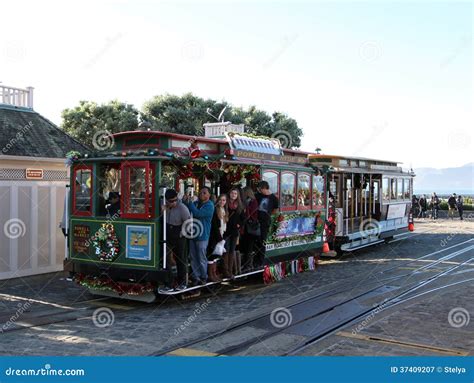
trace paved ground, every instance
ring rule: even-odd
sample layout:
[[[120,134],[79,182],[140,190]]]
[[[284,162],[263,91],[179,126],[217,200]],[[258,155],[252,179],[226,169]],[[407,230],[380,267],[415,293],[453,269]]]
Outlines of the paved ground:
[[[416,223],[416,232],[395,242],[364,249],[335,260],[323,260],[316,271],[296,275],[266,287],[256,280],[232,289],[227,288],[216,295],[209,294],[194,300],[181,301],[171,297],[162,302],[147,304],[91,296],[87,291],[71,282],[66,281],[64,273],[59,273],[0,282],[0,355],[149,355],[172,348],[177,348],[183,344],[278,308],[284,308],[320,293],[335,289],[343,283],[352,282],[349,291],[363,290],[368,278],[383,269],[404,264],[416,257],[446,249],[471,239],[474,228],[473,220],[457,221],[440,220],[436,222],[427,220]],[[354,324],[299,352],[305,355],[461,355],[474,353],[473,331],[474,295],[474,281],[467,281],[417,298]],[[289,331],[240,353],[246,355],[268,355],[279,354],[300,344],[305,340],[305,335]],[[244,327],[237,333],[225,335],[186,352],[203,355],[264,333],[267,329]],[[445,277],[419,292],[472,278],[473,263],[455,271],[457,275]],[[454,265],[473,258],[472,249],[440,265],[439,269],[450,262]],[[419,266],[419,264],[409,264],[404,272]]]

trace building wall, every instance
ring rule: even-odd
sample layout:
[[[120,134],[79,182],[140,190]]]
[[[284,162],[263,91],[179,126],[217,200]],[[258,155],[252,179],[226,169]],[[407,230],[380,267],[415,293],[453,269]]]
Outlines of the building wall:
[[[59,226],[62,217],[67,180],[67,171],[63,160],[46,161],[42,162],[35,159],[14,161],[0,159],[0,280],[63,270],[65,251],[65,241]],[[44,169],[44,180],[26,180],[24,176],[26,168]]]

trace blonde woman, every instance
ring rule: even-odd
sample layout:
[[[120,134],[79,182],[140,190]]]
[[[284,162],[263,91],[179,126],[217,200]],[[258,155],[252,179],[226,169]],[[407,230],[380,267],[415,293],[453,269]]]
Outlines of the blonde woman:
[[[244,206],[240,196],[240,190],[234,186],[229,193],[229,199],[227,205],[227,209],[229,214],[229,218],[225,234],[226,246],[228,262],[230,266],[229,274],[233,277],[233,274],[239,274],[241,269],[240,252],[238,257],[236,251],[237,243],[239,239],[241,228],[245,220]],[[227,261],[224,257],[224,263]]]
[[[216,203],[211,223],[211,228],[208,249],[208,280],[212,282],[221,282],[217,275],[217,261],[220,256],[215,254],[216,247],[220,242],[224,240],[224,236],[229,218],[227,207],[227,196],[224,194],[219,196]],[[224,277],[228,278],[231,276],[226,273],[226,269],[224,265]],[[226,255],[222,254],[225,264],[226,262]]]

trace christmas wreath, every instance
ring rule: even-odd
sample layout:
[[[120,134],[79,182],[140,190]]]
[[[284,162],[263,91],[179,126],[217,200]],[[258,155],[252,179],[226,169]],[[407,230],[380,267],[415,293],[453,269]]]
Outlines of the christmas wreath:
[[[113,262],[118,255],[119,251],[119,243],[116,235],[115,230],[113,225],[109,223],[104,223],[93,238],[92,243],[95,255],[98,256],[99,260],[102,261]]]

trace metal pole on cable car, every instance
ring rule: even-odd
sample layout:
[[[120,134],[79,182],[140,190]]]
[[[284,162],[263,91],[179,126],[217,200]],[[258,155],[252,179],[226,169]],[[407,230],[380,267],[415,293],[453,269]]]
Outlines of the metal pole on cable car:
[[[167,243],[166,245],[167,237],[167,232],[166,227],[167,223],[166,214],[166,202],[165,195],[167,188],[163,186],[163,269],[167,269]]]
[[[68,245],[69,243],[69,198],[70,186],[66,184],[66,187],[64,213],[65,219],[64,217],[65,233],[66,233],[65,240],[65,260],[69,259]]]

